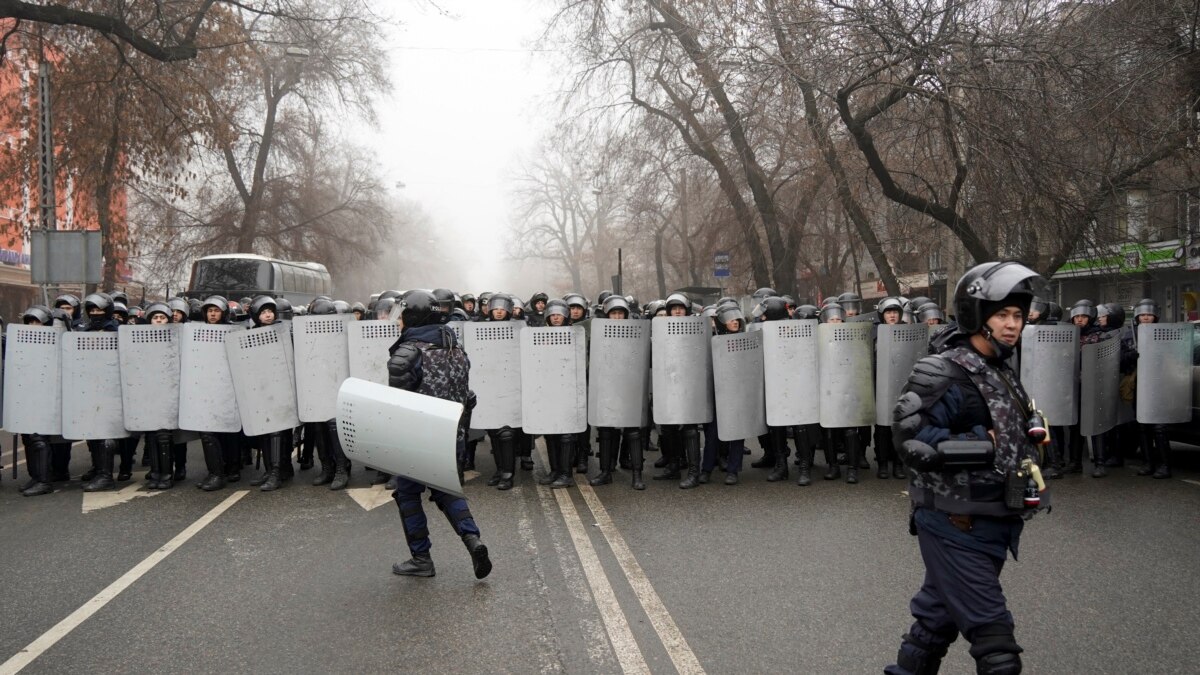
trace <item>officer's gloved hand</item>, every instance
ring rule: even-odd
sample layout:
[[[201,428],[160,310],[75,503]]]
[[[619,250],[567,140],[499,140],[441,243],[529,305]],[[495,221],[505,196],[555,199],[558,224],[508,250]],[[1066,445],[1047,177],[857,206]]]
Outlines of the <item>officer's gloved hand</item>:
[[[905,441],[900,445],[900,454],[903,461],[906,465],[920,471],[931,471],[940,468],[942,461],[942,455],[933,447],[921,441],[913,439]]]
[[[893,434],[896,439],[902,441],[914,438],[923,424],[922,419],[918,413],[921,408],[921,399],[915,392],[905,392],[897,401],[893,411]]]

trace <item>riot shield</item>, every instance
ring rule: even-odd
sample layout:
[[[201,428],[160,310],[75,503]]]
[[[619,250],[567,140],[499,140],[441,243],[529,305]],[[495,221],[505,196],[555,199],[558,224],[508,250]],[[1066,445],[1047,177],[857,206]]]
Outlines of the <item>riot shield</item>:
[[[295,390],[288,374],[290,367],[286,333],[273,325],[236,332],[228,336],[225,343],[238,408],[245,435],[256,436],[293,428],[299,425]]]
[[[1080,384],[1080,412],[1079,419],[1080,433],[1085,436],[1093,436],[1104,433],[1117,424],[1119,393],[1119,367],[1120,341],[1116,339],[1109,339],[1098,343],[1083,345],[1081,349]]]
[[[343,380],[349,377],[348,326],[354,323],[352,314],[342,315],[317,315],[297,317],[294,321],[292,327],[295,362],[297,411],[300,422],[322,422],[335,418],[337,414],[337,393]]]
[[[457,472],[457,430],[464,409],[460,403],[419,394],[351,377],[344,381],[339,389],[337,427],[342,449],[352,462],[413,480],[450,494],[463,495]]]
[[[447,323],[447,327],[454,333],[457,343],[461,346],[465,345],[464,341],[465,333],[464,328],[465,322],[461,321],[451,321]]]
[[[1069,324],[1025,326],[1020,343],[1020,377],[1023,388],[1053,426],[1069,426],[1079,423],[1078,385],[1079,377],[1079,327]]]
[[[820,401],[816,386],[818,374],[817,355],[817,320],[783,320],[763,323],[763,348],[766,421],[769,426],[786,426],[818,423],[820,414]]]
[[[890,427],[893,408],[916,362],[928,352],[928,327],[922,324],[880,324],[876,336],[875,425]]]
[[[648,419],[648,397],[651,326],[649,322],[632,320],[593,319],[589,345],[588,422],[594,426],[619,428],[644,426]]]
[[[111,332],[67,332],[62,335],[62,437],[72,440],[117,439],[130,436],[124,425],[121,384],[121,372],[118,347],[118,334]]]
[[[469,383],[477,398],[477,406],[472,410],[471,427],[478,429],[497,429],[507,426],[517,428],[522,422],[520,323],[515,322],[478,322],[464,324],[465,345],[470,361]]]
[[[236,432],[242,429],[225,343],[227,336],[241,332],[243,328],[227,325],[215,325],[196,323],[180,324],[181,369],[179,409],[179,427],[185,430],[211,432]]]
[[[180,337],[178,324],[150,325],[120,326],[118,332],[121,393],[125,428],[134,432],[178,429],[180,381]]]
[[[14,434],[27,434],[60,435],[62,430],[61,343],[64,332],[62,327],[9,324],[7,328],[3,406],[4,429]]]
[[[652,320],[653,401],[655,422],[659,424],[701,424],[711,422],[714,417],[712,405],[713,391],[710,318],[701,317],[657,317]]]
[[[714,336],[711,340],[712,365],[714,386],[715,409],[718,437],[721,441],[729,441],[755,438],[767,432],[765,412],[763,334],[762,330],[751,333],[722,335]]]
[[[875,418],[875,394],[873,380],[871,329],[873,324],[866,322],[822,324],[817,327],[820,404],[820,426],[827,428],[861,427],[873,425]]]
[[[764,322],[756,321],[747,324],[746,329],[746,333],[751,333],[760,332],[764,330]]]
[[[347,326],[348,332],[349,368],[349,376],[384,385],[388,384],[387,362],[389,358],[388,349],[399,339],[399,326],[395,321],[387,320],[352,321]]]
[[[520,331],[522,427],[529,434],[570,434],[583,432],[587,427],[586,332],[582,326],[529,328]]]
[[[1146,424],[1168,424],[1189,422],[1192,411],[1192,357],[1195,329],[1190,323],[1171,324],[1141,324],[1137,326],[1137,346],[1139,354],[1137,365],[1136,408],[1137,421]]]

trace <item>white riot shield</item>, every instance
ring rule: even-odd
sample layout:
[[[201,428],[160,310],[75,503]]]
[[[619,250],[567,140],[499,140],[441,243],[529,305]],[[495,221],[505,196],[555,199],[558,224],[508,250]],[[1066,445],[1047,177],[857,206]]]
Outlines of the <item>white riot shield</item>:
[[[399,339],[399,326],[395,321],[387,320],[353,321],[346,325],[348,330],[349,376],[383,385],[388,385],[387,362],[389,358],[388,349]]]
[[[1172,324],[1141,324],[1137,326],[1137,346],[1139,355],[1137,365],[1136,414],[1138,422],[1146,424],[1168,424],[1188,422],[1191,418],[1192,406],[1191,382],[1192,378],[1192,357],[1195,329],[1190,323]]]
[[[928,353],[928,327],[922,324],[900,324],[894,325],[882,324],[877,327],[876,341],[875,424],[890,427],[893,408],[917,361]]]
[[[651,324],[645,321],[631,320],[593,319],[589,346],[588,421],[593,426],[619,428],[644,426],[648,420],[648,398]]]
[[[1020,377],[1023,388],[1053,426],[1069,426],[1079,423],[1078,385],[1079,375],[1079,327],[1070,324],[1028,325],[1023,331],[1020,343]]]
[[[530,328],[520,331],[522,427],[529,434],[571,434],[585,431],[587,427],[586,332],[582,326]]]
[[[61,435],[62,392],[61,385],[61,341],[65,329],[58,327],[9,324],[7,330],[3,407],[4,429],[14,434],[30,434]]]
[[[457,342],[460,346],[464,345],[465,331],[464,326],[466,322],[460,321],[449,321],[446,325],[454,334]]]
[[[245,329],[229,325],[213,325],[189,322],[180,325],[181,367],[179,415],[179,427],[185,430],[209,432],[235,432],[243,430],[225,346],[226,338]]]
[[[62,335],[62,437],[72,440],[115,439],[129,437],[129,432],[124,428],[118,336],[115,332],[67,332]]]
[[[867,322],[837,324],[820,324],[817,329],[820,402],[820,426],[827,428],[862,427],[873,425],[875,418],[875,393],[873,381],[872,346],[870,335],[872,324]]]
[[[515,322],[477,322],[464,325],[465,338],[464,345],[470,360],[469,386],[477,398],[477,406],[472,410],[471,427],[477,429],[499,429],[506,426],[517,428],[522,424],[520,323]]]
[[[297,317],[292,326],[295,366],[297,411],[300,422],[323,422],[337,417],[337,393],[343,381],[350,376],[350,368],[348,346],[348,328],[353,322],[353,314],[339,315],[317,315]]]
[[[783,320],[763,323],[763,346],[766,423],[771,426],[784,426],[814,424],[819,421],[820,411],[817,384],[818,373],[817,358],[817,320]]]
[[[659,424],[701,424],[713,421],[713,387],[711,345],[711,322],[708,317],[657,317],[652,320],[653,400],[655,422]]]
[[[133,432],[139,432],[178,428],[180,381],[180,336],[178,324],[120,326],[118,332],[119,358],[121,369],[121,391],[125,428]]]
[[[1117,424],[1119,395],[1119,367],[1120,341],[1116,339],[1109,339],[1098,343],[1083,345],[1081,349],[1080,390],[1080,433],[1085,436],[1094,436],[1110,430]]]
[[[351,377],[343,382],[338,393],[338,411],[337,428],[343,451],[352,462],[413,480],[435,489],[459,496],[464,496],[457,472],[457,431],[464,407],[458,403],[386,386]]]
[[[711,347],[716,419],[719,440],[729,441],[755,438],[767,432],[765,412],[763,334],[762,330],[749,333],[714,336],[711,340]]]
[[[288,334],[273,325],[236,332],[228,336],[225,344],[239,412],[245,435],[256,436],[293,428],[299,425],[294,385],[288,375],[291,367],[288,350],[285,346]]]

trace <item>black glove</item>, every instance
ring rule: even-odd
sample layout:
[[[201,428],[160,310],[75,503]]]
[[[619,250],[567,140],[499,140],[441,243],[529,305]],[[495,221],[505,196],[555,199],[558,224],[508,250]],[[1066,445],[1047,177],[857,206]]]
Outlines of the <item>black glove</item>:
[[[943,457],[935,448],[921,441],[915,440],[907,440],[901,444],[899,453],[904,464],[919,471],[931,471],[940,468]]]
[[[896,402],[893,412],[893,434],[896,439],[902,442],[914,438],[924,423],[919,413],[921,406],[921,399],[915,392],[906,392]]]

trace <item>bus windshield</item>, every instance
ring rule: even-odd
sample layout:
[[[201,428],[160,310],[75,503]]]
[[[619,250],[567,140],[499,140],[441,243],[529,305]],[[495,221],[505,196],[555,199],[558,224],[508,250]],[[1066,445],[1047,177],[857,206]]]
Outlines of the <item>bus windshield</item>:
[[[222,293],[234,289],[257,290],[266,290],[271,288],[271,265],[260,260],[248,259],[222,258],[220,259],[198,260],[195,265],[190,290],[199,293]]]

